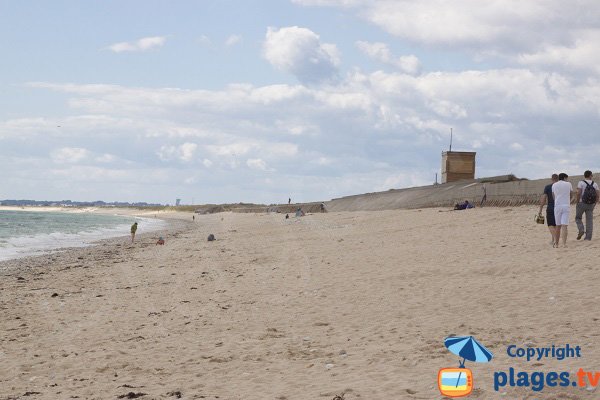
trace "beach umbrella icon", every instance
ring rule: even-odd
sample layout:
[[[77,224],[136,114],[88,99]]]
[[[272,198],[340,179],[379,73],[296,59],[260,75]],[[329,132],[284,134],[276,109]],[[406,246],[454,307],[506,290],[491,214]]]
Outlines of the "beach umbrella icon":
[[[455,337],[449,337],[443,340],[449,351],[463,358],[460,364],[459,368],[465,368],[464,364],[466,360],[483,363],[488,362],[493,358],[493,354],[481,344],[472,336],[459,336]],[[460,372],[457,381],[457,386],[461,375]]]

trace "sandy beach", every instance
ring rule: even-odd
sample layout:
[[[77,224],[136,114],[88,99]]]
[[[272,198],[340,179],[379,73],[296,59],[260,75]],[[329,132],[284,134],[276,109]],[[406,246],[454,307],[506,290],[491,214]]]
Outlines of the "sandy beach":
[[[156,246],[154,235],[143,236],[133,245],[122,238],[97,246],[1,264],[0,287],[0,399],[114,399],[121,398],[166,399],[296,400],[313,399],[442,399],[437,387],[438,369],[458,366],[458,358],[445,348],[442,340],[449,335],[473,335],[495,355],[490,364],[467,363],[474,376],[474,399],[567,399],[598,398],[592,387],[546,387],[540,394],[527,387],[504,387],[495,392],[492,378],[495,371],[555,371],[600,370],[597,256],[600,245],[600,236],[591,242],[576,241],[573,222],[568,248],[552,249],[547,228],[532,222],[537,206],[510,208],[488,208],[454,212],[438,209],[326,213],[285,220],[281,214],[246,214],[226,213],[198,216],[193,224],[189,213],[169,215],[190,222],[168,234],[166,246]],[[508,345],[536,347],[568,344],[581,346],[581,358],[545,359],[535,362],[507,356]],[[214,243],[205,240],[211,232],[218,238]]]

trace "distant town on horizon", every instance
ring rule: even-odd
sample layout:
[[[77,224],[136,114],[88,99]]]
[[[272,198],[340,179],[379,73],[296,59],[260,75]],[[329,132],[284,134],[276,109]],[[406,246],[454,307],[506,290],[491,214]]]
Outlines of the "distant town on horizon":
[[[49,207],[92,207],[90,206],[99,207],[148,207],[165,206],[165,204],[138,202],[131,203],[127,202],[106,202],[101,200],[84,202],[67,200],[53,201],[22,200],[14,200],[8,199],[6,200],[0,200],[0,206],[26,206]]]

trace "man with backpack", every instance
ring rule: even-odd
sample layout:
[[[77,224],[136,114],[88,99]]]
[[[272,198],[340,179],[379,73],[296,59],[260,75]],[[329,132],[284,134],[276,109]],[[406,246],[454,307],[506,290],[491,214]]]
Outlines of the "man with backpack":
[[[578,202],[576,206],[576,215],[575,219],[578,229],[578,233],[577,240],[579,240],[585,235],[585,240],[591,240],[593,231],[593,211],[596,203],[600,197],[600,191],[598,186],[592,179],[592,172],[588,169],[584,174],[584,180],[580,181],[577,186],[577,190]],[[582,217],[585,212],[586,218],[585,228],[582,221]]]

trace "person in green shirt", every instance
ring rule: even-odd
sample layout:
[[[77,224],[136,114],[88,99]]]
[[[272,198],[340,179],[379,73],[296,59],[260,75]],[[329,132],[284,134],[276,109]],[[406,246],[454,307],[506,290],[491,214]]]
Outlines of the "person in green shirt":
[[[136,221],[131,227],[131,241],[133,244],[135,236],[137,230],[138,224]]]

